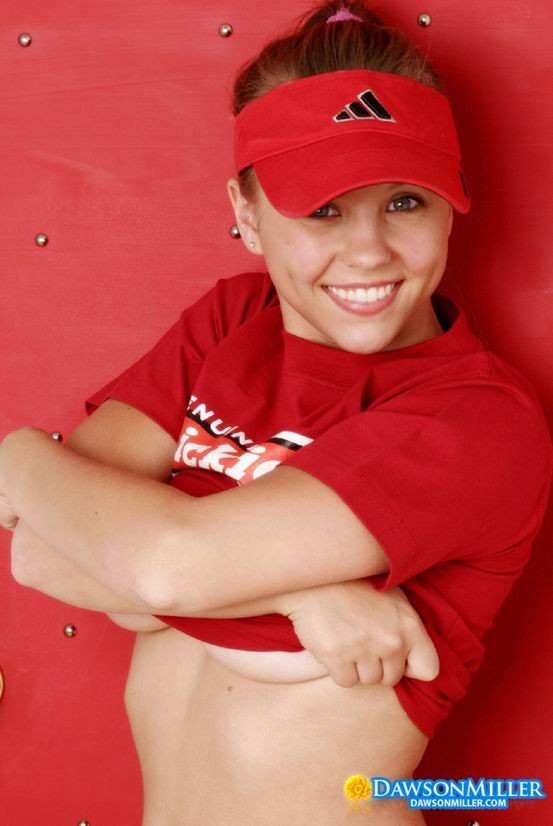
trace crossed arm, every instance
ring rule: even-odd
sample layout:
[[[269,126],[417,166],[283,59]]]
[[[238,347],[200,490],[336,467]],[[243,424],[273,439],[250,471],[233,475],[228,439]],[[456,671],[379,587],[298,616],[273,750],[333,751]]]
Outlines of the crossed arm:
[[[15,511],[42,539],[96,580],[132,603],[138,599],[154,613],[181,615],[312,587],[355,579],[387,571],[388,561],[377,541],[335,492],[305,472],[283,466],[247,485],[197,499],[159,482],[163,468],[157,467],[158,478],[144,478],[144,468],[153,468],[152,449],[141,440],[133,446],[140,455],[132,471],[122,469],[116,460],[109,466],[103,463],[95,447],[95,459],[55,443],[47,434],[29,427],[8,435],[0,448],[0,491],[4,491]],[[164,472],[168,474],[170,458],[166,448]],[[96,411],[88,421],[92,430]]]
[[[136,409],[109,399],[75,430],[68,442],[68,452],[43,433],[24,428],[0,446],[0,487],[20,517],[12,542],[12,570],[15,580],[71,604],[107,613],[118,624],[136,631],[158,630],[166,626],[150,615],[155,613],[207,617],[242,617],[276,612],[290,616],[303,645],[326,664],[338,685],[353,685],[369,662],[380,657],[384,667],[371,666],[370,674],[392,686],[404,674],[421,679],[435,679],[439,666],[436,651],[420,620],[399,588],[380,594],[358,578],[387,570],[387,559],[374,539],[333,492],[306,474],[291,468],[292,480],[262,488],[260,479],[247,487],[260,489],[252,503],[228,501],[231,491],[197,500],[160,483],[169,479],[176,442],[160,427]],[[272,508],[285,510],[292,499],[296,510],[290,519],[276,520]],[[192,504],[211,500],[216,508],[192,508]],[[236,541],[229,541],[229,529],[239,529]],[[220,566],[220,558],[228,550],[231,560]],[[349,567],[341,565],[341,557],[350,553]],[[261,522],[251,525],[257,510],[262,512]],[[159,570],[168,566],[169,576],[159,577]],[[165,500],[156,498],[161,490],[169,493]],[[222,515],[216,516],[224,495]],[[301,556],[293,551],[302,546]],[[300,484],[304,476],[309,487]]]
[[[35,589],[77,607],[104,612],[120,625],[138,630],[153,630],[167,626],[151,615],[157,608],[135,594],[121,595],[106,583],[85,572],[74,560],[60,554],[58,549],[49,544],[22,518],[14,526],[11,550],[11,567],[14,578],[18,583]],[[169,479],[176,442],[149,418],[135,409],[113,400],[108,400],[93,415],[82,422],[67,441],[67,446],[80,455],[161,482]],[[196,612],[188,611],[188,616],[223,617],[253,616],[274,612],[283,613],[283,595],[277,595],[244,601]]]

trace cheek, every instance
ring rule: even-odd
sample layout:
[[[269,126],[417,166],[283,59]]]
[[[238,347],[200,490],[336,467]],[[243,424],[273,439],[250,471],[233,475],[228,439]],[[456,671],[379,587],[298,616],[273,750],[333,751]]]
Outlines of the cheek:
[[[319,277],[329,262],[328,255],[325,251],[325,247],[321,240],[308,235],[298,236],[289,233],[285,240],[286,247],[284,253],[289,274],[297,284],[308,284],[315,278]]]
[[[444,266],[447,258],[448,248],[447,237],[440,233],[421,233],[414,236],[405,251],[404,258],[410,270],[417,273],[422,274],[428,273]]]
[[[267,268],[281,300],[285,300],[299,312],[305,298],[306,290],[310,290],[312,284],[320,276],[321,270],[320,263],[321,259],[320,250],[315,244],[299,240],[293,232],[283,232],[277,240],[264,247]]]

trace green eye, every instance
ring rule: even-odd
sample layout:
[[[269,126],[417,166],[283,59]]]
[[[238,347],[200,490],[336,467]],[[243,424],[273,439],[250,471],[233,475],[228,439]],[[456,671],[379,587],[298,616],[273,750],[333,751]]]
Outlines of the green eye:
[[[406,194],[398,196],[391,201],[387,211],[392,212],[413,212],[426,205],[426,203],[422,197],[415,195]],[[332,210],[337,211],[336,207],[329,203],[318,208],[307,217],[317,220],[334,217],[333,215],[329,215],[327,211]],[[393,208],[389,208],[393,205]]]
[[[412,195],[403,195],[395,198],[390,202],[397,207],[389,211],[396,212],[411,212],[416,210],[420,207],[424,205],[423,199],[418,196]]]

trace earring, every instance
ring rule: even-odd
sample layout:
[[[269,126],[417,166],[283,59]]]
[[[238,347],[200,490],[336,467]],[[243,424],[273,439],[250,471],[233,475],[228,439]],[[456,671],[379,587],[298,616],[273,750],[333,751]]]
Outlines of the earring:
[[[249,242],[250,247],[255,247],[255,242],[251,242],[253,241]]]

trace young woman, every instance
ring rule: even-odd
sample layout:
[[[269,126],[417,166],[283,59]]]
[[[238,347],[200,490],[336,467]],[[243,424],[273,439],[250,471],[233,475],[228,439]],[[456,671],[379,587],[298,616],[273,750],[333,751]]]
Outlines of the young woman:
[[[266,270],[222,279],[172,326],[151,351],[87,400],[87,418],[63,447],[38,428],[23,428],[7,436],[0,448],[2,523],[13,530],[12,569],[16,580],[76,605],[104,611],[137,634],[125,696],[144,776],[144,826],[302,826],[311,820],[333,826],[352,821],[342,785],[349,775],[411,777],[438,723],[462,696],[483,655],[482,638],[526,562],[544,514],[551,478],[551,443],[540,405],[526,379],[485,347],[454,302],[436,291],[445,269],[453,212],[470,208],[451,111],[433,70],[400,33],[388,29],[360,3],[318,5],[240,71],[235,83],[236,177],[227,182],[229,195],[246,249],[264,258]],[[422,824],[422,816],[399,801],[365,801],[365,824]]]

